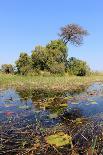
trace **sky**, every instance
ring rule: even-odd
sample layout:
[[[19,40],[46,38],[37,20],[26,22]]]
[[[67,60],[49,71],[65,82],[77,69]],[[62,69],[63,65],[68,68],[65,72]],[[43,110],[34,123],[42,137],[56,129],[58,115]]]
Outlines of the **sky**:
[[[2,64],[9,63],[14,64],[19,56],[20,52],[26,52],[30,55],[32,50],[34,49],[36,45],[45,45],[52,40],[58,39],[58,33],[60,32],[60,28],[68,24],[74,23],[79,25],[88,30],[89,36],[85,37],[83,45],[78,47],[73,46],[68,44],[68,57],[75,57],[86,61],[90,66],[92,70],[96,70],[103,71],[103,0],[0,0],[0,65]]]

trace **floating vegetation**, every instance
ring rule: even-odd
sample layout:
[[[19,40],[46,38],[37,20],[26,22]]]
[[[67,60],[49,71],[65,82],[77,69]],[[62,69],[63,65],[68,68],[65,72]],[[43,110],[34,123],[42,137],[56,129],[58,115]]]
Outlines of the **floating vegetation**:
[[[70,104],[79,104],[79,102],[73,102]]]
[[[26,105],[21,105],[23,106],[18,106],[19,110],[20,109],[28,110],[32,108],[31,107]]]
[[[45,137],[46,142],[51,145],[53,145],[57,147],[59,147],[70,144],[71,146],[72,141],[72,137],[67,134],[63,133],[64,132],[61,132],[51,135]]]
[[[11,107],[15,105],[11,103],[10,103],[5,103],[4,106],[7,107]]]
[[[57,113],[53,113],[49,115],[50,120],[51,119],[59,117],[58,116],[58,114]]]
[[[73,123],[77,125],[80,125],[85,123],[86,121],[86,119],[82,118],[76,118],[76,119]]]
[[[99,104],[95,101],[91,100],[90,103],[93,104]]]

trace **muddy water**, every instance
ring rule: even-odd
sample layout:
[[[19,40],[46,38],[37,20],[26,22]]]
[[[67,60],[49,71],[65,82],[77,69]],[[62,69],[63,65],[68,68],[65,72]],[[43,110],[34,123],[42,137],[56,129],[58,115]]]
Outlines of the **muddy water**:
[[[78,154],[82,154],[84,155],[88,153],[103,154],[103,84],[99,83],[96,83],[91,86],[84,92],[75,95],[65,94],[64,96],[51,98],[45,98],[36,100],[33,96],[26,95],[25,92],[18,92],[15,90],[9,89],[4,91],[0,91],[0,154],[14,155],[17,154],[41,154],[41,155],[45,154],[49,155],[49,154],[53,155],[64,154],[62,155],[68,154],[68,155],[73,153]],[[61,132],[65,134],[71,136],[71,143],[68,143],[68,145],[61,144],[61,147],[59,147],[55,144],[51,146],[51,143],[47,141],[48,136],[53,135]]]

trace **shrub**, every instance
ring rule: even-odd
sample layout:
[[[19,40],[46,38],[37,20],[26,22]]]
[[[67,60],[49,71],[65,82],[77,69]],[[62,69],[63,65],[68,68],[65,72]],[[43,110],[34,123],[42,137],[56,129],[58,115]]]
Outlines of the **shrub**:
[[[55,74],[64,74],[65,72],[65,65],[62,63],[54,62],[50,64],[48,64],[48,65],[50,73]]]
[[[1,68],[1,71],[7,74],[15,72],[14,71],[14,69],[12,65],[10,64],[3,64]]]
[[[31,59],[28,55],[27,53],[21,53],[18,60],[17,59],[16,64],[17,72],[22,75],[27,75],[28,73],[29,71],[30,73],[31,67]]]
[[[68,72],[75,75],[80,76],[84,76],[90,73],[90,69],[85,61],[80,60],[73,57],[71,57],[68,62]]]
[[[24,66],[20,68],[20,72],[22,75],[26,75],[30,72],[32,71],[30,71],[31,69],[29,65],[28,66]]]

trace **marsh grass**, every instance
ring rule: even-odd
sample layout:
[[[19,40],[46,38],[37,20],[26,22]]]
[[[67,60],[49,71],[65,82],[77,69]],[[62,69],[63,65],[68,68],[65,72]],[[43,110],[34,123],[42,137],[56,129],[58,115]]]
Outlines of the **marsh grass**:
[[[0,73],[0,89],[11,88],[12,88],[23,91],[24,90],[35,91],[39,93],[47,93],[51,94],[51,92],[55,94],[55,93],[72,92],[78,92],[83,90],[91,84],[95,82],[99,82],[103,81],[103,76],[101,75],[94,75],[82,77],[76,76],[68,76],[70,75],[61,76],[57,75],[59,76],[54,75],[56,76],[51,75],[51,76],[32,76],[25,76],[6,74]]]

